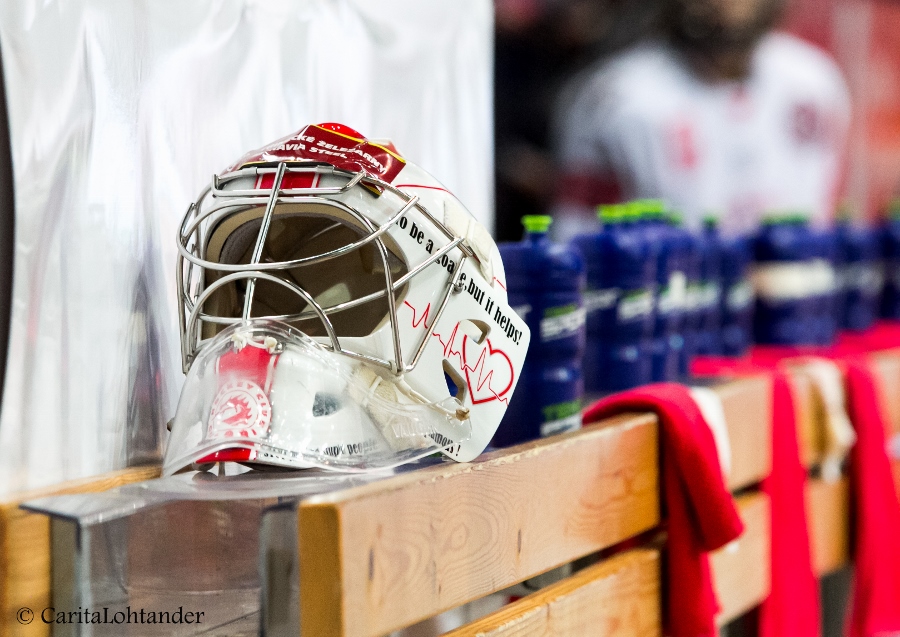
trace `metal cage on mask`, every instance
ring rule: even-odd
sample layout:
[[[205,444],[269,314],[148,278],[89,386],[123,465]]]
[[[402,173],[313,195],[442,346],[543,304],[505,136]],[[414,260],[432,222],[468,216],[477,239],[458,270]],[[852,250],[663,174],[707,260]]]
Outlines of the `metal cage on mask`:
[[[324,328],[327,342],[320,344],[329,350],[378,365],[399,376],[414,369],[427,345],[429,336],[426,330],[409,363],[404,362],[397,316],[398,297],[407,282],[430,265],[439,261],[453,249],[461,251],[460,261],[449,275],[434,318],[438,322],[452,293],[461,291],[460,277],[463,263],[475,254],[463,238],[455,235],[445,224],[420,203],[418,196],[411,196],[388,183],[363,172],[346,171],[327,164],[281,164],[245,167],[213,178],[212,183],[188,209],[179,228],[177,278],[183,368],[186,374],[204,340],[200,325],[214,325],[218,329],[253,319],[267,319],[290,323],[317,318]],[[334,249],[285,261],[263,262],[262,257],[278,205],[313,204],[330,208],[356,222],[354,229],[363,235],[357,240]],[[384,288],[357,298],[323,306],[308,290],[277,274],[334,260],[373,245],[384,270]],[[343,347],[331,316],[386,298],[392,337],[393,361]],[[395,279],[389,263],[391,253],[385,241],[387,231],[412,209],[418,210],[448,241],[425,260]],[[265,206],[249,263],[226,263],[208,259],[207,242],[216,225],[232,213]],[[269,315],[252,315],[258,282],[267,282],[284,288],[301,298],[307,306],[301,312]],[[375,197],[394,196],[399,200],[397,208],[379,226],[364,212],[338,198],[356,188],[364,188]],[[239,282],[246,284],[240,316],[221,316],[204,311],[204,306],[218,290]],[[245,178],[274,181],[269,188],[227,188]],[[310,187],[283,187],[286,181],[303,175],[313,177]],[[321,176],[347,181],[335,186],[315,186]],[[224,274],[211,282],[206,281],[205,270]],[[202,210],[201,205],[207,197],[212,197],[213,204]]]

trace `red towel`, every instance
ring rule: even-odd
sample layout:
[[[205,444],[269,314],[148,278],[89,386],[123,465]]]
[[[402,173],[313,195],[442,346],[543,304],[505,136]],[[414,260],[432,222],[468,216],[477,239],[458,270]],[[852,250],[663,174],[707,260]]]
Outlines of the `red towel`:
[[[659,418],[661,435],[663,496],[667,515],[668,542],[666,584],[668,597],[665,604],[666,633],[674,637],[716,637],[715,619],[719,606],[713,589],[707,553],[724,545],[738,537],[743,532],[743,525],[731,496],[723,482],[716,446],[711,432],[687,388],[676,384],[656,384],[615,395],[599,401],[585,411],[583,420],[585,424],[616,414],[638,411],[654,411]]]
[[[869,637],[900,633],[900,509],[886,449],[885,429],[877,387],[870,368],[863,360],[853,360],[847,364],[847,387],[850,416],[857,433],[857,442],[851,451],[850,475],[855,513],[855,563],[854,592],[848,630],[850,637]]]
[[[788,379],[783,372],[775,372],[773,381],[772,470],[769,477],[763,483],[763,491],[769,496],[771,508],[770,536],[771,540],[771,593],[760,609],[759,637],[817,637],[820,633],[820,608],[818,582],[813,570],[806,517],[805,496],[806,471],[800,460],[794,406]]]

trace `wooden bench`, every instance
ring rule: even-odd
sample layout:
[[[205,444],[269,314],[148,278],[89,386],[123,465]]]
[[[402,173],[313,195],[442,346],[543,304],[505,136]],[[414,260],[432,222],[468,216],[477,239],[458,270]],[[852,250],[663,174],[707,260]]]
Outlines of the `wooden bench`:
[[[579,431],[490,453],[469,464],[444,464],[359,487],[305,500],[299,508],[302,634],[326,637],[377,637],[495,592],[556,567],[614,545],[659,525],[659,512],[657,423],[650,414],[614,418]],[[546,597],[530,599],[524,612],[530,616],[536,607],[547,609],[586,603],[608,590],[612,581],[633,581],[646,592],[641,607],[659,609],[658,560],[647,558],[635,563],[619,561],[609,570],[598,567],[563,581]]]
[[[651,529],[658,524],[656,422],[649,416],[619,417],[574,433],[487,454],[471,465],[446,465],[302,502],[299,511],[301,554],[301,613],[305,635],[375,637],[473,600]],[[590,634],[660,635],[659,550],[652,544],[613,556],[448,634],[457,637],[465,635],[588,635],[579,627],[590,626]],[[723,602],[722,624],[760,603],[768,593],[768,499],[754,491],[739,497],[738,504],[748,530],[743,537],[712,558],[718,593]],[[770,472],[771,383],[766,376],[723,383],[714,388],[722,402],[734,451],[729,484],[736,491],[758,484]],[[750,577],[746,567],[735,570],[735,564],[751,564]]]
[[[297,508],[302,634],[320,637],[378,637],[474,601],[578,559],[583,569],[449,633],[447,637],[486,635],[661,635],[661,542],[657,530],[660,520],[658,425],[652,414],[633,414],[610,419],[582,430],[485,454],[471,464],[444,463],[360,486],[303,499]],[[732,450],[728,487],[734,491],[747,530],[740,539],[711,556],[714,579],[722,610],[717,622],[723,625],[758,605],[769,592],[769,501],[757,488],[771,469],[771,380],[764,374],[714,385],[725,412]],[[13,620],[17,607],[45,607],[50,597],[49,523],[44,517],[18,510],[18,501],[58,493],[100,490],[156,476],[155,469],[138,469],[17,498],[0,506],[0,558],[5,568],[0,573],[0,636],[48,634],[44,624],[21,625]],[[807,486],[811,540],[816,572],[829,573],[847,563],[847,479],[829,483],[812,478]],[[799,427],[812,427],[804,440],[815,441],[816,396],[800,382]],[[814,443],[808,441],[804,457],[812,467],[817,460]]]
[[[648,637],[661,634],[660,584],[660,555],[656,549],[635,549],[618,555],[587,568],[566,579],[551,585],[488,616],[445,634],[445,637],[485,637],[514,636],[569,637],[584,635],[612,635],[624,637]]]

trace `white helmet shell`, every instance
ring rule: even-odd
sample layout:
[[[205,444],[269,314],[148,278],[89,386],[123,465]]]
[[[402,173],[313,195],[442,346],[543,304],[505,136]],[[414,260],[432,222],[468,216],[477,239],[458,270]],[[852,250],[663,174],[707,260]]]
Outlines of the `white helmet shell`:
[[[278,321],[302,332],[324,348],[374,367],[406,396],[423,405],[445,405],[455,397],[461,419],[471,423],[470,436],[440,438],[442,452],[458,461],[470,461],[484,450],[495,432],[518,380],[530,338],[528,327],[508,305],[501,256],[489,234],[453,195],[428,173],[402,158],[391,145],[371,142],[355,131],[339,124],[312,125],[248,155],[213,179],[213,183],[189,209],[179,229],[179,302],[182,321],[182,352],[186,371],[208,342],[229,325],[251,326],[258,321]]]

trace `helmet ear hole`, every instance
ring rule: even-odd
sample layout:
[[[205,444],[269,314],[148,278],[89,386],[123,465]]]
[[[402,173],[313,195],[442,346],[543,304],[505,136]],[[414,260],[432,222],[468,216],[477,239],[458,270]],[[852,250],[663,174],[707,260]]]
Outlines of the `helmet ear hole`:
[[[459,322],[459,330],[463,332],[467,336],[472,339],[478,344],[482,343],[488,335],[490,331],[490,327],[485,321],[465,319]]]
[[[312,409],[312,413],[314,417],[321,417],[331,415],[340,410],[342,406],[342,402],[340,397],[333,394],[321,392],[317,392],[314,397],[314,401]]]
[[[449,362],[445,358],[442,362],[446,382],[451,395],[460,402],[464,402],[466,397],[467,389],[466,383],[462,378],[457,370],[452,367]]]

